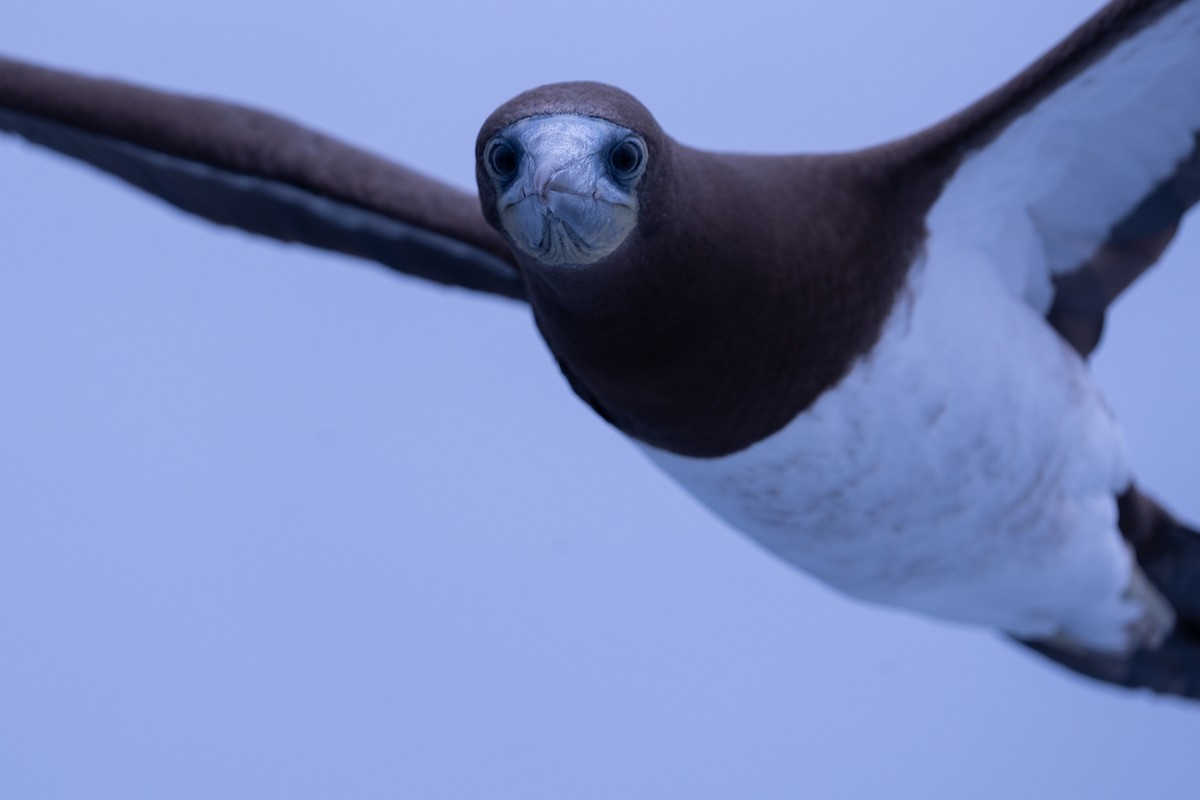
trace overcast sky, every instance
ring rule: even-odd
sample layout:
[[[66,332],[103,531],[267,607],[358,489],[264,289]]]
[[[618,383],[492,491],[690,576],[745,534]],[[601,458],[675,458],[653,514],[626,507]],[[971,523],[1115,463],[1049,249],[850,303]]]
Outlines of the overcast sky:
[[[1096,686],[1012,648],[995,635],[849,602],[769,557],[693,502],[570,394],[521,306],[396,277],[366,264],[215,230],[76,165],[7,139],[0,142],[0,790],[2,798],[825,798],[1104,798],[1189,796],[1195,792],[1200,707]],[[270,108],[467,188],[473,187],[472,145],[480,122],[507,97],[539,83],[584,77],[621,85],[644,101],[671,135],[694,146],[747,151],[827,150],[866,145],[914,130],[952,112],[1019,69],[1096,9],[1096,1],[849,0],[839,3],[502,3],[310,2],[111,0],[92,4],[42,0],[0,5],[0,50],[9,55]],[[1193,221],[1157,269],[1116,310],[1095,371],[1125,424],[1143,483],[1190,519],[1200,519],[1197,361],[1200,227]]]

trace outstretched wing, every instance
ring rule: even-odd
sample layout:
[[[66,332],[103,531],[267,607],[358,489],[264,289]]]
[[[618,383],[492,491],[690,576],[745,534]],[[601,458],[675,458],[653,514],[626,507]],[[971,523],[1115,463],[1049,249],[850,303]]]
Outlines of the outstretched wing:
[[[506,244],[485,222],[476,197],[275,116],[226,103],[169,94],[107,80],[94,79],[0,58],[0,128],[98,167],[189,212],[219,223],[281,240],[298,242],[367,259],[421,278],[513,298],[524,299],[524,288]]]
[[[1162,254],[1185,212],[1200,199],[1200,0],[1115,0],[1015,79],[964,111],[903,144],[911,161],[948,178],[928,217],[929,230],[964,238],[997,254],[1008,284],[1032,303],[1078,351],[1087,356],[1099,341],[1106,307]]]
[[[1200,0],[1115,0],[1024,72],[965,111],[895,147],[904,160],[938,176],[938,194],[925,219],[931,235],[956,239],[992,253],[1007,285],[1036,308],[1085,357],[1099,343],[1106,307],[1162,254],[1187,210],[1200,199]],[[1177,628],[1161,649],[1118,658],[1028,641],[1029,646],[1073,670],[1109,682],[1200,698],[1200,615],[1195,578],[1200,568],[1200,536],[1175,522],[1132,489],[1121,500],[1120,526],[1143,570],[1176,608]]]

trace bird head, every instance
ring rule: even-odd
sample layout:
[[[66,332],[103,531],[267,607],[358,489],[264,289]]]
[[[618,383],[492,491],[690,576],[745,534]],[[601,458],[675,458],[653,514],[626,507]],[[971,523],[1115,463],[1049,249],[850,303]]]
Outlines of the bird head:
[[[614,254],[645,219],[646,186],[657,182],[665,137],[647,110],[626,92],[596,82],[547,85],[520,95],[502,106],[485,122],[477,142],[477,177],[484,214],[519,253],[541,266],[553,268],[587,267]]]

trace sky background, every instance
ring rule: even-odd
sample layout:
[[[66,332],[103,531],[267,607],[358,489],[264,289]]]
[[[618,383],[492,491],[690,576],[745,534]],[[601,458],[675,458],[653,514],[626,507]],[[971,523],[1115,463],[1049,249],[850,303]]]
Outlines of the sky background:
[[[1097,686],[1035,659],[993,634],[849,602],[765,554],[694,503],[569,393],[521,305],[431,286],[342,258],[218,231],[68,161],[4,138],[0,155],[0,798],[791,798],[1105,798],[1185,796],[1195,793],[1200,707]],[[1018,70],[1098,7],[1090,0],[665,3],[437,3],[106,0],[103,4],[45,1],[0,4],[0,50],[9,55],[272,109],[469,189],[473,184],[472,146],[480,122],[510,95],[541,83],[582,77],[616,83],[639,97],[674,137],[699,147],[760,152],[843,149],[895,138],[949,114]],[[1197,361],[1200,225],[1192,222],[1158,269],[1118,306],[1094,369],[1126,427],[1142,482],[1188,518],[1200,519]]]

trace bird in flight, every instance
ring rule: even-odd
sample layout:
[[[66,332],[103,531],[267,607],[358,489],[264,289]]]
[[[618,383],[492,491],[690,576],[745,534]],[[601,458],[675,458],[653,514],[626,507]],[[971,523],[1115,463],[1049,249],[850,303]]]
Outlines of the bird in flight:
[[[1200,0],[1116,0],[1014,79],[965,110],[912,136],[866,150],[828,155],[751,156],[700,151],[673,140],[639,101],[616,87],[584,82],[543,85],[506,102],[482,123],[475,154],[478,194],[471,195],[267,113],[0,59],[0,129],[94,165],[193,214],[254,233],[373,260],[405,274],[525,302],[573,391],[698,499],[768,550],[850,596],[993,627],[1077,672],[1112,683],[1200,699],[1200,539],[1136,484],[1120,431],[1087,369],[1110,303],[1159,258],[1200,192]]]

